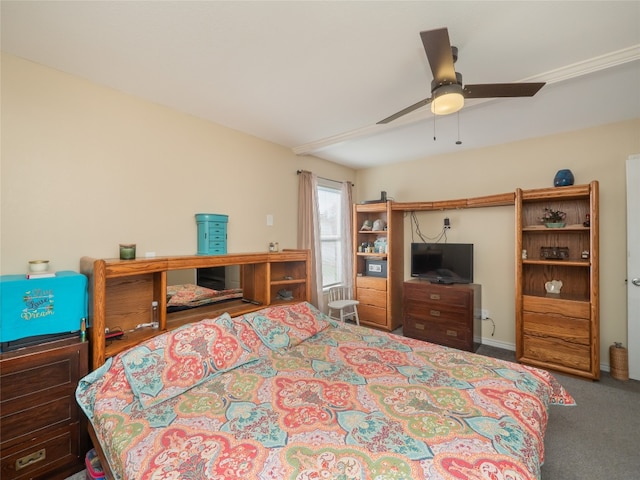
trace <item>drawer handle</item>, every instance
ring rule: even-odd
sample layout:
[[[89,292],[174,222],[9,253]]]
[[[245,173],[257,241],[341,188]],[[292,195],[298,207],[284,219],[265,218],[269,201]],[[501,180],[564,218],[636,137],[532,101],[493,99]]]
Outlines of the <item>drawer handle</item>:
[[[430,315],[435,317],[439,317],[441,314],[441,312],[437,310],[430,310]]]
[[[416,329],[420,330],[424,330],[425,328],[426,327],[422,324],[416,323],[415,326]]]
[[[17,471],[29,466],[37,462],[44,460],[46,457],[46,449],[44,448],[16,460],[15,466],[15,470]]]
[[[432,294],[434,293],[430,294],[430,299],[433,300],[440,300],[440,294]]]
[[[447,330],[446,332],[447,336],[457,337],[457,331],[451,330]]]

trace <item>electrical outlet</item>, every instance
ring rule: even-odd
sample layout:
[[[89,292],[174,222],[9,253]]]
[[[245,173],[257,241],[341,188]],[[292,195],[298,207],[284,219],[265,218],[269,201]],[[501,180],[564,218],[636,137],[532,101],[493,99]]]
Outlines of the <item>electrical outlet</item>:
[[[489,319],[490,315],[489,314],[489,310],[487,309],[481,309],[481,319],[484,320]]]
[[[451,228],[450,223],[450,221],[448,217],[444,219],[444,229],[449,229]]]

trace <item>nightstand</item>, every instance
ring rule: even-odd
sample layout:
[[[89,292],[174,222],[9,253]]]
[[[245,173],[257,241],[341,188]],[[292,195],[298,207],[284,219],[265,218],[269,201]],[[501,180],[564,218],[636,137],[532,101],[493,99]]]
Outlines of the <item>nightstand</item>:
[[[63,479],[83,469],[85,453],[88,449],[87,421],[75,399],[75,391],[79,380],[88,373],[88,343],[72,338],[40,344],[0,354],[0,477],[7,480],[18,479],[39,479],[46,480]]]

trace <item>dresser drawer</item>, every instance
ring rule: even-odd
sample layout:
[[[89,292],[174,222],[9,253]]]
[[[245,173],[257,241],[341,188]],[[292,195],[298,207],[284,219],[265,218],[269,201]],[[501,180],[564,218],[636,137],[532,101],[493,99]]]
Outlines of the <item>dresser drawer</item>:
[[[471,301],[471,291],[467,289],[460,289],[457,287],[451,287],[427,284],[426,285],[414,284],[407,282],[404,287],[405,289],[405,298],[412,299],[417,299],[434,303],[441,303],[453,306],[458,306],[465,309],[469,308]]]
[[[359,276],[356,280],[356,285],[359,290],[361,288],[377,290],[386,292],[387,288],[387,282],[386,278],[382,278],[369,276]]]
[[[358,307],[358,311],[359,319],[363,322],[369,323],[386,327],[387,325],[387,312],[386,308],[382,308],[374,306],[360,304]]]
[[[469,345],[473,343],[472,332],[467,325],[457,322],[452,322],[445,318],[439,318],[426,320],[422,318],[417,318],[410,315],[405,315],[405,322],[403,328],[403,332],[406,336],[461,349],[469,349]]]
[[[578,369],[586,372],[590,371],[591,363],[590,345],[581,344],[569,342],[561,338],[533,336],[525,333],[523,336],[523,359],[531,361],[543,362],[548,367],[552,367],[555,365]]]
[[[7,406],[3,405],[0,434],[2,438],[2,445],[10,442],[14,443],[19,439],[23,440],[32,435],[36,435],[44,429],[61,426],[78,419],[78,407],[74,397],[70,392],[61,392],[59,397],[45,401],[31,402],[22,405],[17,402],[13,402]]]
[[[571,317],[589,320],[591,316],[591,304],[587,301],[579,301],[555,298],[540,297],[523,295],[522,308],[524,312],[533,312],[548,315],[561,315],[565,317]]]
[[[210,254],[222,254],[226,253],[226,242],[224,241],[211,241],[213,242],[209,242],[208,246]]]
[[[375,290],[371,289],[361,288],[357,288],[357,299],[361,305],[368,305],[387,309],[386,308],[387,302],[387,296],[386,291]]]
[[[468,309],[463,308],[455,305],[450,305],[442,303],[437,303],[421,301],[412,301],[405,304],[405,316],[410,317],[428,322],[434,322],[438,323],[445,322],[452,325],[458,325],[462,327],[469,325],[469,318]]]
[[[2,382],[0,397],[3,407],[1,414],[5,414],[5,402],[28,396],[34,396],[39,397],[48,390],[64,388],[75,388],[80,377],[79,368],[79,353],[66,349],[50,351],[45,355],[31,355],[27,357],[18,357],[9,359],[2,362],[2,369],[0,378]]]
[[[535,337],[558,338],[567,343],[579,344],[589,346],[591,334],[589,321],[581,318],[574,318],[558,315],[547,315],[535,313],[523,312],[523,333],[528,337]]]
[[[49,479],[53,477],[51,472],[57,469],[64,469],[68,464],[79,463],[84,453],[80,440],[80,423],[75,423],[46,433],[40,436],[36,436],[29,441],[2,450],[0,469],[0,478],[8,480],[29,479],[34,478]]]

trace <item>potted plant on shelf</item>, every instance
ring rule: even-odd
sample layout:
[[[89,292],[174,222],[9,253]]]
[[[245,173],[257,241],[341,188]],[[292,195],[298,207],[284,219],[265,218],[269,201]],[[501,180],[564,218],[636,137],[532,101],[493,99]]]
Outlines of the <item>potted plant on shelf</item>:
[[[566,213],[562,211],[549,208],[544,208],[544,214],[540,217],[540,221],[545,224],[546,227],[551,228],[561,228],[565,226]]]

